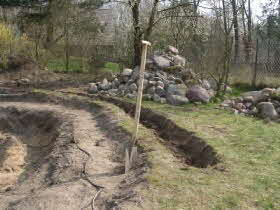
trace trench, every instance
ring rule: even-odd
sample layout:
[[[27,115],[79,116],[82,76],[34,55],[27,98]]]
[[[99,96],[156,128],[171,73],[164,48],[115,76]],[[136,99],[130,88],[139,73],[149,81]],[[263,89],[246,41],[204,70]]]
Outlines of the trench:
[[[154,129],[159,137],[160,137],[164,140],[164,144],[173,152],[175,156],[183,160],[186,164],[191,165],[195,167],[201,168],[205,168],[209,166],[213,166],[220,162],[219,156],[213,147],[205,142],[202,138],[196,136],[194,132],[191,132],[179,126],[173,121],[169,119],[160,113],[156,112],[151,109],[142,107],[141,111],[140,122],[146,127],[150,129]],[[135,109],[135,104],[121,100],[121,99],[103,96],[99,95],[97,98],[102,100],[113,104],[124,110],[128,114],[132,117],[134,117]],[[64,94],[72,94],[80,96],[88,96],[86,97],[96,98],[96,96],[94,95],[78,92],[74,92],[58,91]]]
[[[164,140],[168,148],[172,150],[177,156],[182,158],[187,164],[192,165],[199,168],[204,168],[215,165],[220,161],[218,155],[212,146],[208,145],[204,140],[196,136],[195,133],[187,131],[186,129],[182,128],[172,121],[161,114],[154,111],[148,108],[142,108],[141,112],[140,121],[146,127],[154,129],[159,136]],[[108,102],[113,104],[121,108],[128,114],[133,117],[135,113],[135,104],[134,104],[115,98],[100,96],[101,99]]]
[[[0,192],[8,191],[19,182],[23,182],[31,176],[28,176],[28,172],[33,171],[39,168],[41,164],[43,164],[45,158],[52,150],[54,143],[59,135],[59,129],[61,122],[53,112],[49,111],[39,111],[35,110],[21,109],[14,107],[1,107],[0,110],[0,165]]]

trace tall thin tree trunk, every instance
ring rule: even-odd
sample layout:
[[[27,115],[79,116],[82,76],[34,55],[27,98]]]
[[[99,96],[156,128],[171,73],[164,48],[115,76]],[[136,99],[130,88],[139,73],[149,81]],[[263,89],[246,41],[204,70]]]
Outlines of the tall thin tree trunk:
[[[238,63],[237,62],[239,59],[239,31],[238,14],[237,9],[236,0],[231,0],[233,13],[233,18],[234,34],[234,63]]]
[[[135,0],[137,1],[133,1],[131,6],[132,8],[133,25],[134,31],[134,57],[133,62],[135,66],[140,65],[141,59],[141,36],[140,21],[139,15],[140,5],[141,0]]]
[[[247,49],[247,56],[246,56],[248,61],[252,60],[251,59],[251,55],[252,39],[252,15],[251,4],[251,0],[248,0],[248,36],[247,40],[248,44]]]
[[[149,40],[151,35],[154,24],[155,19],[157,12],[159,1],[160,0],[154,0],[153,6],[149,19],[149,21],[147,29],[146,29],[144,38],[147,40]]]
[[[53,14],[54,4],[54,0],[49,0],[47,10],[48,15],[46,34],[46,40],[45,47],[48,48],[51,46],[54,40],[54,31]]]

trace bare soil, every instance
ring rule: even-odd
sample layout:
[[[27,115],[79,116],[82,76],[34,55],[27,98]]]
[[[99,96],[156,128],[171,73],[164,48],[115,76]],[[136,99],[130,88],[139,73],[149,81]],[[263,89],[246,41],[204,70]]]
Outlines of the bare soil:
[[[76,108],[50,104],[23,102],[0,102],[0,142],[1,146],[0,153],[0,209],[95,209],[136,209],[141,208],[135,185],[133,183],[141,183],[142,177],[145,170],[141,162],[130,174],[124,175],[123,158],[123,149],[130,139],[130,135],[116,126],[116,119],[112,116],[110,120],[108,113],[102,113],[100,109]]]

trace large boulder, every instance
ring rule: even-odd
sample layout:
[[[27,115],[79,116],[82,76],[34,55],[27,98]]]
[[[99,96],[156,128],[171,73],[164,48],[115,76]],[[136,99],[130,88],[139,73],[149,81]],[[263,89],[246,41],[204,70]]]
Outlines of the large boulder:
[[[152,58],[155,64],[158,68],[163,69],[167,68],[171,66],[171,63],[169,59],[163,56],[158,55],[154,55],[153,58]]]
[[[187,91],[187,87],[183,84],[175,85],[177,84],[172,84],[168,85],[167,89],[167,93],[170,95],[176,95],[185,96]]]
[[[179,54],[179,50],[176,48],[170,45],[168,47],[167,45],[166,52],[167,53],[175,55],[178,55]]]
[[[243,99],[244,98],[252,100],[250,101],[254,103],[262,102],[266,101],[269,97],[269,94],[262,91],[249,91],[251,92],[247,92],[243,94],[242,95]]]
[[[173,57],[173,64],[176,66],[180,66],[184,67],[186,64],[186,59],[184,57],[177,55]]]
[[[98,92],[98,88],[96,84],[94,83],[89,83],[88,92],[88,93],[93,94],[99,93]]]
[[[187,95],[186,95],[189,100],[193,102],[199,102],[208,103],[210,101],[210,97],[206,89],[203,88],[199,86],[194,86],[192,87],[188,90]]]
[[[262,102],[257,105],[257,107],[261,118],[262,117],[263,119],[267,119],[267,118],[271,120],[275,120],[278,119],[279,116],[272,103],[268,102]]]
[[[187,98],[183,96],[175,95],[168,95],[166,99],[169,104],[174,105],[184,105],[189,103],[189,102],[188,98]]]

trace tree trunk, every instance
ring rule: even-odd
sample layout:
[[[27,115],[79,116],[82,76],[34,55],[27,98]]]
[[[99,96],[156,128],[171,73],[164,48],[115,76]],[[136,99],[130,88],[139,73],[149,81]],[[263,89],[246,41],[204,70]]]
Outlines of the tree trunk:
[[[239,30],[238,17],[238,13],[237,9],[236,0],[231,0],[233,13],[233,18],[234,34],[234,63],[238,63],[237,62],[239,59]]]
[[[139,14],[140,4],[141,0],[136,0],[131,3],[132,15],[133,19],[134,37],[134,57],[133,62],[134,66],[139,66],[141,61],[141,31],[139,23]]]
[[[149,20],[148,26],[145,32],[145,37],[144,35],[145,40],[148,40],[149,41],[152,31],[153,27],[154,27],[154,23],[157,12],[159,1],[160,0],[154,0],[153,7],[150,15]]]
[[[52,11],[54,7],[53,8],[54,4],[54,0],[49,0],[47,10],[48,16],[47,20],[47,24],[46,35],[45,48],[50,48],[50,47],[52,44],[54,40],[54,30],[53,15],[53,11]]]
[[[249,62],[251,58],[251,54],[252,38],[252,15],[251,4],[251,0],[248,0],[248,35],[247,42],[248,42],[246,59],[247,59]]]

